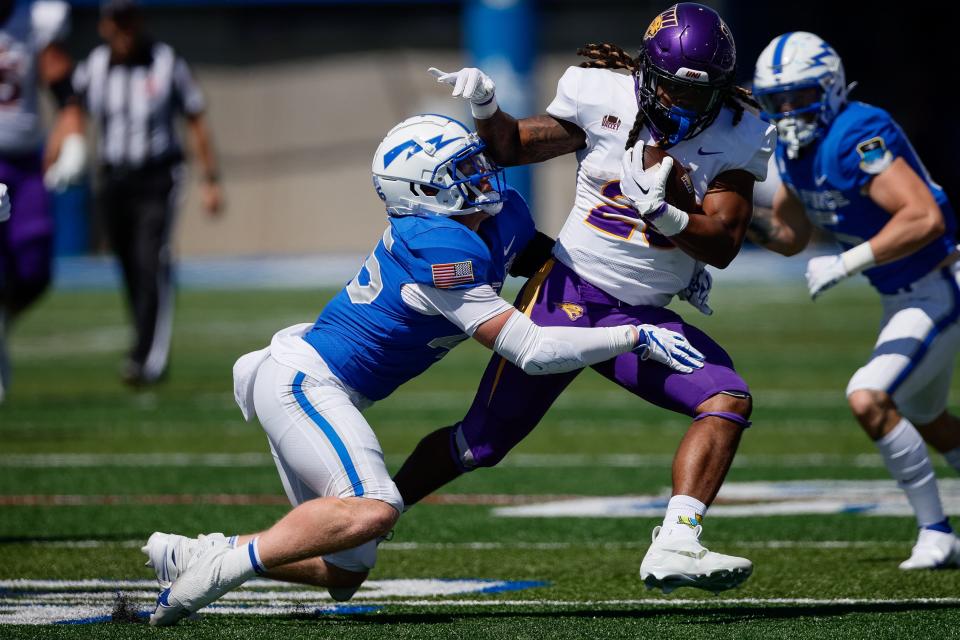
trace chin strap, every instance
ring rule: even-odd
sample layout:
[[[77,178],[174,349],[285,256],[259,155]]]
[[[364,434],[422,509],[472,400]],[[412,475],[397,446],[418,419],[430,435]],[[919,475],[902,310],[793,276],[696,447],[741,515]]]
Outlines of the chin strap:
[[[668,140],[669,144],[674,145],[684,139],[691,126],[691,119],[684,115],[676,114],[671,110],[670,115],[670,119],[677,124],[677,131],[669,136]]]

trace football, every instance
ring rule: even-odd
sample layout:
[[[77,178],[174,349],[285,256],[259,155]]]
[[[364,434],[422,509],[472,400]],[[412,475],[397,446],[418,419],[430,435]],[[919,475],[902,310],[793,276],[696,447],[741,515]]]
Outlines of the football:
[[[674,163],[668,179],[666,193],[666,202],[690,214],[702,213],[696,199],[694,187],[691,179],[681,162],[674,158]],[[643,161],[643,168],[646,170],[660,163],[663,158],[670,154],[662,148],[644,144]]]

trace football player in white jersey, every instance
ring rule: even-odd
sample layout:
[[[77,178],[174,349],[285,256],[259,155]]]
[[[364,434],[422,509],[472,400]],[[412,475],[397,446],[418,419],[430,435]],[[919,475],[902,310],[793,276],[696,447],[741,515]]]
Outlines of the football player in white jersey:
[[[949,387],[960,342],[960,256],[955,239],[956,217],[943,189],[933,181],[901,128],[886,111],[861,102],[849,101],[843,63],[835,50],[816,34],[795,31],[775,37],[758,58],[753,87],[765,110],[764,116],[777,124],[780,134],[772,175],[754,197],[762,208],[752,224],[752,239],[769,249],[790,256],[806,248],[815,225],[834,236],[845,252],[811,259],[806,274],[813,299],[845,278],[862,272],[881,296],[884,311],[880,331],[870,360],[854,374],[847,387],[848,403],[858,422],[876,444],[890,472],[906,494],[916,516],[919,533],[910,557],[899,565],[901,569],[929,569],[960,565],[960,542],[946,518],[924,439],[960,471],[960,419],[946,411]]]
[[[0,181],[8,186],[12,209],[10,219],[0,223],[0,402],[9,383],[9,367],[4,348],[5,331],[13,320],[45,291],[51,276],[53,222],[49,208],[47,189],[61,189],[80,178],[85,167],[86,152],[82,134],[84,123],[79,107],[71,102],[72,94],[70,79],[73,63],[61,45],[69,27],[69,4],[56,0],[26,2],[0,0]],[[51,134],[45,140],[40,113],[38,84],[49,87],[60,110]]]
[[[734,86],[735,46],[730,30],[715,11],[699,4],[679,3],[656,17],[647,29],[638,58],[611,44],[591,45],[579,52],[590,60],[565,72],[546,114],[518,120],[498,109],[493,79],[474,67],[448,74],[432,68],[439,82],[454,85],[453,95],[469,100],[478,130],[496,162],[508,166],[542,161],[573,152],[579,161],[575,201],[549,261],[521,292],[519,306],[538,323],[565,326],[605,326],[633,318],[681,332],[707,357],[705,367],[684,377],[655,371],[628,354],[594,366],[599,373],[643,399],[694,419],[677,451],[673,467],[673,492],[662,526],[657,526],[640,572],[646,586],[667,592],[684,585],[716,592],[740,585],[753,571],[750,560],[709,552],[699,542],[702,518],[723,482],[751,413],[751,392],[720,345],[665,307],[678,293],[706,313],[710,280],[703,264],[723,268],[737,256],[751,215],[753,184],[764,179],[776,131],[746,107],[750,94]],[[465,420],[425,437],[394,479],[408,506],[467,470],[494,465],[533,428],[578,372],[532,378],[499,357],[492,359]],[[640,160],[645,144],[663,147],[689,171],[701,211],[683,211],[663,201],[670,159],[644,172]]]

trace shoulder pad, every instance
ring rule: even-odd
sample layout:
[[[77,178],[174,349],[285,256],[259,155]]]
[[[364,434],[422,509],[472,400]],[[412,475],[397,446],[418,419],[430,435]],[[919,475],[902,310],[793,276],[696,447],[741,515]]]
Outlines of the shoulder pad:
[[[456,221],[438,217],[413,216],[391,219],[393,246],[390,251],[400,262],[416,282],[439,288],[468,288],[484,284],[490,284],[488,275],[492,270],[490,251],[478,235]]]
[[[902,134],[898,126],[889,113],[880,108],[858,102],[849,104],[836,118],[825,138],[822,150],[826,170],[839,186],[850,188],[863,186],[872,176],[880,173],[889,166],[899,153],[902,142]]]

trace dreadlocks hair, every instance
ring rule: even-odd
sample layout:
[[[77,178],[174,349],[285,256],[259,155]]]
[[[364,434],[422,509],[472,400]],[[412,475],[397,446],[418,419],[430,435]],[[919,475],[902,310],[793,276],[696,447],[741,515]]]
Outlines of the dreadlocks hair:
[[[757,111],[762,110],[760,105],[753,96],[750,90],[732,84],[725,93],[723,97],[723,102],[724,106],[730,109],[734,114],[732,123],[735,127],[742,118],[746,105]]]
[[[639,74],[641,67],[641,56],[632,57],[620,46],[608,42],[598,44],[588,44],[578,49],[576,54],[589,59],[578,65],[583,68],[595,68],[611,70],[622,69],[626,70],[633,74]],[[733,125],[736,126],[741,121],[746,105],[757,110],[761,109],[759,104],[752,96],[752,92],[736,85],[732,85],[723,91],[723,105],[733,112]],[[646,123],[647,117],[639,108],[634,124],[629,133],[625,148],[629,149],[636,145],[640,132]]]

